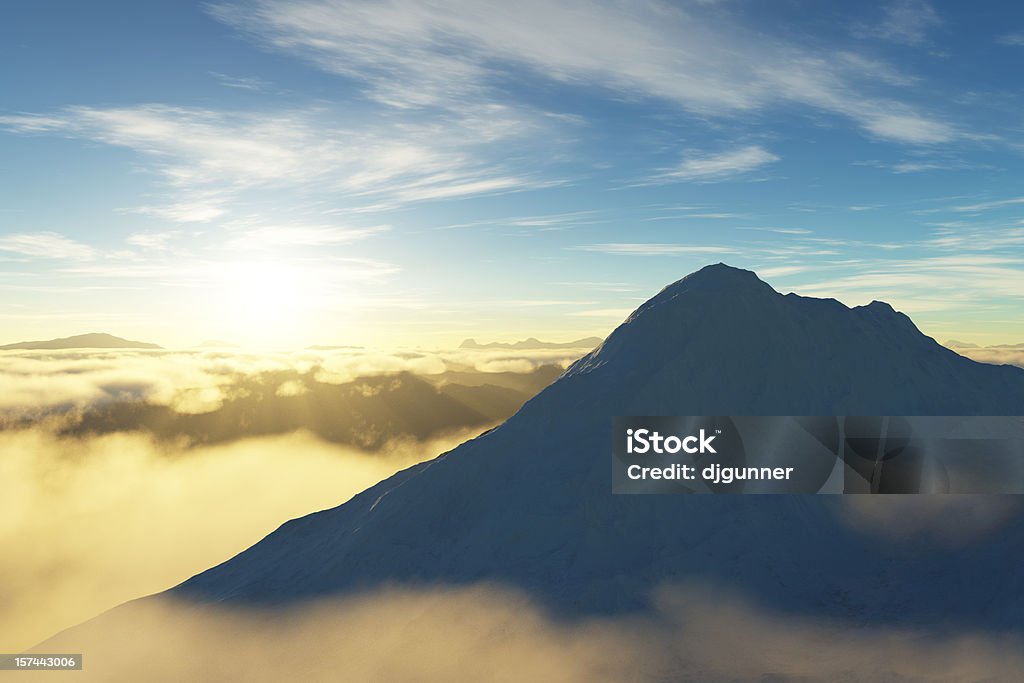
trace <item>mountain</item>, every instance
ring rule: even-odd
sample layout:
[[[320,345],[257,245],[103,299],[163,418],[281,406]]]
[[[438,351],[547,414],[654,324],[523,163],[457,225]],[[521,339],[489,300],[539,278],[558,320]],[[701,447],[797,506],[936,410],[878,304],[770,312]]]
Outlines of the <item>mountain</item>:
[[[148,343],[128,340],[105,333],[89,333],[67,337],[42,341],[29,341],[0,346],[0,350],[47,350],[70,349],[99,348],[104,349],[162,349],[159,345]]]
[[[883,547],[868,552],[837,519],[825,497],[628,497],[610,495],[608,432],[614,415],[915,415],[1019,414],[1024,406],[1024,369],[975,363],[923,336],[906,316],[879,302],[851,309],[836,301],[781,295],[751,273],[719,264],[707,267],[667,287],[633,313],[605,342],[498,428],[430,462],[408,469],[336,508],[289,522],[254,547],[177,587],[174,593],[197,600],[279,603],[337,593],[386,582],[462,582],[485,578],[511,582],[561,607],[599,611],[641,606],[652,580],[672,576],[715,576],[793,606],[841,609],[827,601],[826,585],[834,584],[862,594],[885,590],[858,578],[859,572],[878,572],[906,591],[898,616],[880,593],[869,603],[880,616],[907,619],[936,611],[931,591],[952,588],[956,580],[908,557],[895,565]],[[1024,592],[989,609],[987,615],[1024,622]],[[996,556],[1009,568],[1009,557],[1024,558],[1024,535],[998,541],[1011,555]],[[951,612],[971,609],[961,589],[945,599]],[[947,563],[996,570],[981,559],[957,558]],[[735,563],[737,554],[762,561]]]
[[[1018,629],[1024,626],[1024,588],[1018,572],[1024,557],[1024,514],[1011,514],[1000,527],[958,549],[917,536],[899,544],[854,530],[844,519],[840,500],[827,496],[612,496],[609,435],[613,415],[1012,415],[1024,409],[1024,369],[981,364],[962,357],[920,333],[908,317],[879,302],[851,309],[837,301],[779,294],[751,272],[717,264],[676,281],[640,307],[601,344],[502,425],[429,462],[404,470],[339,506],[290,521],[246,551],[172,589],[169,595],[197,603],[283,606],[386,586],[458,585],[489,581],[522,589],[556,615],[618,614],[647,609],[653,588],[666,581],[713,581],[781,613],[842,619],[859,625]]]
[[[946,340],[945,344],[948,348],[957,349],[973,350],[980,349],[1019,349],[1024,348],[1024,343],[1010,344],[998,344],[986,346],[981,346],[977,344],[958,341],[958,340]]]
[[[593,348],[599,345],[603,340],[598,337],[589,337],[563,343],[541,341],[535,338],[531,337],[527,339],[511,343],[499,342],[493,342],[482,345],[472,338],[464,340],[460,345],[459,349],[506,349],[529,350],[575,348]]]

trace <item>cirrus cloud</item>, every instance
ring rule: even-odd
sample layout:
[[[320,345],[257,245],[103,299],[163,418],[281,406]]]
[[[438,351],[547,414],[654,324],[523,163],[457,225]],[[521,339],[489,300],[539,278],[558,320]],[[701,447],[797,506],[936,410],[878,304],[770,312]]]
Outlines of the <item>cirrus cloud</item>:
[[[953,126],[891,95],[874,93],[873,83],[884,73],[883,82],[899,86],[913,81],[886,64],[844,51],[816,51],[735,23],[710,7],[684,6],[652,0],[641,3],[526,0],[511,6],[498,0],[450,0],[438,3],[404,0],[377,3],[343,0],[254,0],[250,2],[223,2],[212,7],[213,15],[276,49],[302,56],[326,70],[366,83],[374,99],[400,109],[431,107],[461,109],[480,100],[498,100],[496,84],[523,69],[557,83],[603,89],[631,96],[662,99],[700,116],[724,117],[785,105],[796,105],[849,118],[872,137],[912,144],[932,144],[950,141],[961,135]],[[885,24],[893,38],[915,39],[924,24],[918,2],[904,12],[896,6]]]

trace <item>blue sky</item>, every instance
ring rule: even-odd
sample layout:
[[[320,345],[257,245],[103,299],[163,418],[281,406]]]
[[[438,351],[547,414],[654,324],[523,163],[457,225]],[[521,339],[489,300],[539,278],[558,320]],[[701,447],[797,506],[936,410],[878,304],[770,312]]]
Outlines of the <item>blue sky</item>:
[[[454,0],[443,2],[254,1],[88,3],[52,1],[5,6],[0,31],[0,342],[99,330],[176,345],[212,338],[281,346],[318,343],[445,344],[465,338],[570,337],[607,333],[632,308],[668,283],[707,263],[721,261],[756,270],[779,290],[837,298],[851,305],[886,299],[934,336],[988,344],[1024,341],[1024,165],[1024,8],[1017,3],[946,3],[906,0],[878,3],[727,0],[628,2]]]

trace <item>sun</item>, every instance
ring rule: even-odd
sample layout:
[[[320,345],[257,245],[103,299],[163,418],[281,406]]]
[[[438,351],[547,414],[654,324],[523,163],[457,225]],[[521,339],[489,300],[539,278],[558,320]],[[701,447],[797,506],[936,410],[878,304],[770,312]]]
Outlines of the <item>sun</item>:
[[[239,338],[239,343],[258,346],[272,345],[293,337],[303,323],[312,302],[319,292],[313,273],[295,264],[274,260],[232,262],[220,265],[217,270],[216,308],[221,318],[220,323],[227,333]]]

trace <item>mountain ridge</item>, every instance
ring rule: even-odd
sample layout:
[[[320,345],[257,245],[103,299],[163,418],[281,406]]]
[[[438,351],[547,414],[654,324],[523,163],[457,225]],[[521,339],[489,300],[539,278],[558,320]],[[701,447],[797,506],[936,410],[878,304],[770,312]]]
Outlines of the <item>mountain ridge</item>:
[[[535,350],[548,349],[585,348],[592,348],[604,341],[599,337],[587,337],[568,342],[550,342],[542,341],[534,337],[530,337],[525,340],[513,342],[493,342],[482,344],[471,338],[464,340],[457,348],[478,350],[493,349]]]
[[[106,333],[91,332],[67,337],[47,340],[25,341],[0,346],[0,350],[51,350],[93,348],[126,349],[162,349],[163,347],[152,343],[129,340]]]

